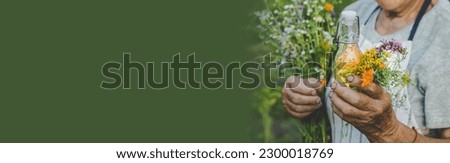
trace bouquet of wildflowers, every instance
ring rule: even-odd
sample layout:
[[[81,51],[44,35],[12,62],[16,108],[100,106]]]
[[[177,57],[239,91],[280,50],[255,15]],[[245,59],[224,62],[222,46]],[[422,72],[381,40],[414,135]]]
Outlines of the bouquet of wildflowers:
[[[337,20],[333,4],[341,3],[335,0],[295,0],[285,1],[275,0],[273,9],[268,9],[256,12],[255,14],[258,18],[259,22],[257,29],[262,40],[266,48],[271,52],[275,59],[281,63],[287,62],[292,63],[300,71],[292,72],[305,77],[315,77],[325,81],[325,74],[329,71],[328,67],[330,54],[335,48],[333,45],[333,36],[335,32],[335,23]]]
[[[262,10],[255,13],[258,21],[256,28],[265,51],[272,53],[272,59],[280,63],[292,63],[294,69],[287,69],[292,71],[283,71],[285,76],[296,74],[304,78],[313,77],[317,78],[325,84],[327,76],[331,72],[330,63],[331,54],[336,48],[333,44],[333,36],[336,30],[336,24],[338,17],[334,10],[336,4],[343,3],[339,0],[265,0],[267,9]],[[310,122],[304,123],[294,121],[302,136],[296,135],[293,137],[302,137],[302,142],[325,142],[329,141],[329,129],[325,111],[322,109],[314,114]],[[280,95],[280,86],[276,89],[271,89],[263,88],[256,94],[261,105],[257,105],[258,110],[261,114],[264,133],[263,137],[265,141],[273,141],[273,136],[271,130],[274,128],[272,122],[273,114],[269,108],[277,108],[275,100],[281,99],[272,95]],[[271,101],[271,106],[263,105],[265,101]],[[277,106],[283,111],[282,106]]]
[[[401,43],[396,40],[392,39],[393,40],[382,40],[379,46],[366,50],[363,55],[358,58],[359,61],[354,64],[348,64],[342,69],[336,72],[338,76],[342,76],[357,75],[361,77],[362,87],[367,87],[373,82],[378,84],[384,88],[391,96],[394,108],[402,107],[404,105],[404,101],[405,97],[399,97],[400,95],[399,90],[411,82],[409,74],[403,70],[405,68],[400,65],[406,59],[407,53],[407,49],[403,47]]]

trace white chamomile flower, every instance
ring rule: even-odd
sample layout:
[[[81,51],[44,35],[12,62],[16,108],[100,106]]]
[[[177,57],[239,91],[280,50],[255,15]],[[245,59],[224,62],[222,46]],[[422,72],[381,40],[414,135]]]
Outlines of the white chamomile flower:
[[[300,33],[303,34],[307,34],[307,31],[305,30],[300,30]]]
[[[314,17],[313,20],[320,23],[325,21],[322,16],[318,15]]]

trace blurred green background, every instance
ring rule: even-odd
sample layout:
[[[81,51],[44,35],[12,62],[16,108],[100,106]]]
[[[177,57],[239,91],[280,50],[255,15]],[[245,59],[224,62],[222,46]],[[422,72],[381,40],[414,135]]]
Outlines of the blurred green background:
[[[258,56],[249,52],[248,47],[260,42],[253,30],[253,12],[265,7],[261,0],[238,0],[216,1],[205,0],[131,1],[89,1],[85,0],[70,1],[44,0],[40,1],[0,1],[0,12],[2,23],[0,27],[2,61],[0,65],[1,76],[0,129],[0,142],[258,142],[263,141],[259,135],[261,131],[257,113],[251,106],[252,91],[239,89],[225,90],[191,89],[181,90],[173,87],[163,90],[144,89],[139,91],[133,81],[131,90],[103,90],[99,86],[103,78],[100,71],[103,64],[109,61],[121,61],[122,53],[131,52],[133,61],[146,62],[168,62],[174,54],[181,53],[182,59],[195,51],[199,62],[215,61],[224,64],[234,61],[249,61]],[[277,142],[293,142],[300,141],[295,132],[278,136]],[[291,120],[278,109],[272,114],[278,118]],[[242,81],[241,77],[235,73],[234,81]]]

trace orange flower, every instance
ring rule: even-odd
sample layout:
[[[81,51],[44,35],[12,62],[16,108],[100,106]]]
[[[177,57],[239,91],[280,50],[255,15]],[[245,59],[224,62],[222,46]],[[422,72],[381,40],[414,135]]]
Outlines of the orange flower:
[[[380,63],[379,66],[379,68],[385,68],[386,67],[384,63]]]
[[[363,72],[361,80],[362,82],[361,86],[364,87],[368,86],[373,82],[374,78],[374,71],[373,69],[369,69]]]
[[[332,12],[334,10],[334,6],[330,3],[326,3],[323,8],[325,8],[323,9],[329,12]]]

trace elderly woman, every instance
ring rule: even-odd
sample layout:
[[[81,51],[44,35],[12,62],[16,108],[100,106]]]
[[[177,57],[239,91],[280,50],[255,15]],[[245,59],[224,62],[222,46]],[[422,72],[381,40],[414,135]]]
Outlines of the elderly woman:
[[[450,46],[447,39],[450,39],[450,3],[446,0],[360,0],[344,9],[357,12],[360,19],[361,33],[359,44],[361,48],[368,43],[374,44],[384,39],[388,40],[393,39],[400,40],[405,44],[413,42],[409,48],[409,56],[407,70],[411,73],[412,85],[408,86],[406,95],[408,104],[406,109],[397,109],[392,107],[390,95],[381,87],[374,83],[367,87],[360,87],[360,79],[356,76],[348,76],[347,79],[355,89],[343,86],[333,81],[325,89],[326,99],[320,99],[319,92],[324,90],[320,83],[314,83],[314,79],[308,81],[294,77],[289,78],[283,91],[283,103],[287,112],[298,119],[303,119],[319,108],[327,109],[332,129],[332,142],[404,142],[408,143],[419,142],[450,142],[450,74]]]

